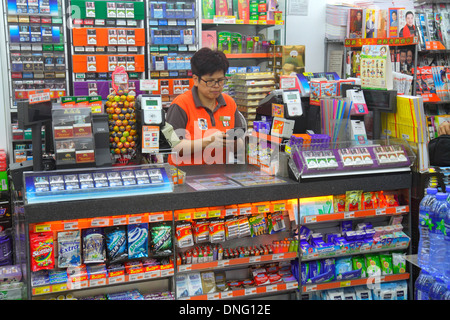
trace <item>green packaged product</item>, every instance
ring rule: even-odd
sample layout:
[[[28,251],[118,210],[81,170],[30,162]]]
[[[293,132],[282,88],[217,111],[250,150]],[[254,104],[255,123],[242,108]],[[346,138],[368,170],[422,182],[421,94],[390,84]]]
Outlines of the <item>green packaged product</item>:
[[[392,253],[392,258],[393,272],[394,274],[398,274],[405,273],[406,271],[406,254],[404,253],[394,253],[396,252]]]
[[[151,249],[154,254],[165,254],[172,253],[172,229],[171,225],[165,222],[159,223],[150,223],[149,228],[151,239]]]
[[[380,254],[380,258],[381,270],[382,275],[389,275],[393,274],[393,270],[392,257],[390,254]]]
[[[353,256],[352,258],[353,270],[356,270],[361,269],[361,278],[365,278],[367,277],[366,262],[364,256]]]
[[[365,256],[366,264],[367,277],[381,276],[381,265],[379,256],[374,254],[368,254]]]
[[[215,14],[215,1],[209,0],[203,0],[202,3],[202,9],[203,19],[213,19]]]

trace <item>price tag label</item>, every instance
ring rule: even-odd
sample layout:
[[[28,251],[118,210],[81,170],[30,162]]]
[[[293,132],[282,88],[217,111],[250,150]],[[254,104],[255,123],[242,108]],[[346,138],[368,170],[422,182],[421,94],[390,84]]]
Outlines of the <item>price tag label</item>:
[[[344,212],[344,218],[346,219],[350,219],[355,217],[355,212]]]
[[[150,214],[149,217],[149,222],[159,222],[164,220],[164,214]]]
[[[47,224],[45,225],[36,225],[35,228],[35,232],[37,233],[42,232],[46,232],[51,231],[51,226]]]
[[[107,218],[95,218],[91,220],[91,227],[104,227],[109,225],[109,219]]]
[[[183,213],[178,215],[178,220],[187,220],[191,219],[191,213]]]
[[[67,291],[68,287],[67,289],[67,283],[63,283],[61,284],[57,284],[52,286],[52,292],[56,292]]]
[[[260,262],[261,260],[261,256],[252,256],[249,258],[249,262],[251,263]]]
[[[233,296],[233,291],[230,290],[230,291],[221,292],[220,295],[220,297],[224,299],[228,298],[232,298]]]
[[[230,208],[225,210],[225,214],[226,216],[233,215],[237,215],[238,213],[238,212],[237,208]]]
[[[230,265],[230,261],[228,260],[219,260],[218,263],[218,267],[225,267]]]
[[[188,271],[192,270],[192,264],[185,264],[187,265],[182,265],[178,266],[179,271],[182,272]]]
[[[304,223],[313,223],[317,222],[317,217],[315,216],[307,216],[305,217],[304,218]]]
[[[286,284],[286,289],[290,290],[293,289],[297,289],[298,287],[298,283],[296,282],[289,282],[287,283]]]
[[[220,293],[211,293],[207,294],[207,300],[216,300],[220,299]]]
[[[376,209],[376,213],[377,217],[379,215],[385,215],[386,213],[386,209],[384,208],[380,209]]]
[[[280,203],[278,204],[274,204],[274,211],[282,211],[286,210],[286,204],[284,203]]]
[[[146,278],[152,278],[150,279],[157,278],[161,277],[161,270],[153,270],[155,271],[146,272],[145,275]]]
[[[51,99],[50,89],[44,89],[42,90],[36,90],[29,92],[28,96],[29,98],[29,104],[34,104],[52,100]]]
[[[195,212],[194,215],[194,219],[202,219],[207,218],[207,212],[205,211],[198,211],[200,212]]]
[[[402,213],[406,212],[406,206],[401,206],[403,207],[396,207],[396,213]]]
[[[340,282],[340,287],[347,287],[351,286],[351,281],[344,281]]]
[[[174,274],[174,269],[172,268],[173,269],[169,269],[161,270],[161,277],[166,277],[170,276]]]
[[[117,276],[108,278],[109,282],[109,284],[113,284],[125,282],[125,276],[123,275],[119,276]]]
[[[221,213],[221,210],[212,210],[208,212],[208,217],[211,218],[220,217]]]
[[[127,218],[125,217],[119,217],[117,218],[112,218],[112,222],[114,226],[119,225],[126,225],[127,223]]]
[[[106,285],[106,279],[104,278],[102,279],[98,279],[90,280],[89,286],[92,287],[98,286],[102,286]]]
[[[266,292],[269,293],[278,291],[276,283],[275,285],[270,285],[266,286]]]
[[[278,254],[273,254],[272,259],[275,260],[279,260],[284,259],[284,253],[280,253]]]
[[[257,293],[256,288],[252,287],[253,288],[246,288],[245,291],[244,295],[253,295]]]
[[[144,275],[146,274],[143,273],[135,273],[137,274],[133,274],[129,275],[129,281],[135,281],[142,280],[144,279]]]
[[[260,205],[262,206],[257,206],[257,212],[260,213],[264,213],[269,212],[270,209],[269,206],[265,205]]]
[[[39,287],[34,289],[34,294],[36,295],[47,294],[52,292],[50,286],[46,286],[42,287]]]
[[[315,285],[310,285],[312,286],[308,286],[304,287],[305,292],[313,292],[317,290],[317,286]]]
[[[69,222],[64,222],[64,230],[73,230],[78,229],[78,221],[73,221]]]
[[[128,218],[128,222],[129,224],[133,224],[142,223],[142,216],[140,215],[132,215],[134,216],[129,216]]]

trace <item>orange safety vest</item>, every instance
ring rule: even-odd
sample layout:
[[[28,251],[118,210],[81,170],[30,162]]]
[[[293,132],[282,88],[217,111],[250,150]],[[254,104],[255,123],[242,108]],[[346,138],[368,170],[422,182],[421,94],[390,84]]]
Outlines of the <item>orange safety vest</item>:
[[[198,139],[206,137],[218,131],[226,132],[235,127],[235,115],[237,107],[235,101],[231,97],[226,94],[222,94],[223,100],[219,98],[217,106],[211,117],[211,112],[204,107],[196,105],[192,91],[192,89],[176,97],[172,103],[177,105],[184,110],[187,116],[186,134],[184,139]],[[186,159],[186,156],[176,160],[176,165],[212,164],[226,163],[226,151],[224,147],[222,151],[223,156],[220,160],[215,157],[215,152],[208,151],[191,155],[190,159]],[[169,156],[169,163],[174,164],[174,162]],[[208,156],[211,159],[207,160]]]

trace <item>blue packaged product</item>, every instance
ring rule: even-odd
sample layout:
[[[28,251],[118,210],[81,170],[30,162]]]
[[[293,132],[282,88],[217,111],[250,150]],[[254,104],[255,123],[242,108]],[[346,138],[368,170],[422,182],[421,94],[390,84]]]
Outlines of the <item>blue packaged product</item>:
[[[68,231],[64,232],[58,232],[58,268],[66,268],[70,266],[77,266],[81,265],[81,254],[80,231]]]
[[[335,275],[337,280],[342,279],[342,274],[346,273],[353,270],[352,267],[352,261],[350,257],[344,257],[340,258],[337,258],[335,262]]]
[[[105,229],[106,237],[106,243],[107,257],[110,263],[112,263],[128,259],[128,252],[127,237],[126,226],[116,226],[114,227],[110,227]]]
[[[148,223],[141,223],[139,224],[133,224],[129,225],[127,230],[128,234],[128,259],[141,258],[148,257]]]
[[[90,228],[83,230],[83,259],[84,263],[97,263],[104,262],[106,258],[106,254],[104,233],[102,228]]]

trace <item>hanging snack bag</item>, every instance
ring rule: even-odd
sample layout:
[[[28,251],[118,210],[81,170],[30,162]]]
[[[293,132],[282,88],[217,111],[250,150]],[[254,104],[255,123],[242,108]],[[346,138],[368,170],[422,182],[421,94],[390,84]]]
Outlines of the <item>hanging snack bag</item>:
[[[54,247],[53,236],[52,232],[43,232],[41,233],[31,233],[30,236],[31,262],[31,270],[34,272],[41,270],[53,269],[55,266],[54,251]]]
[[[399,206],[399,197],[397,193],[395,192],[384,192],[384,195],[387,207],[392,207]]]
[[[194,242],[192,232],[192,227],[190,222],[185,222],[178,224],[176,227],[176,232],[177,246],[180,248],[189,247],[194,245]]]
[[[334,211],[335,213],[340,212],[344,212],[346,207],[346,195],[344,194],[340,194],[342,195],[334,195],[333,198]]]
[[[84,263],[99,263],[104,262],[106,258],[105,241],[104,233],[102,228],[90,228],[83,230],[83,259]]]
[[[58,233],[58,268],[66,268],[70,266],[77,266],[81,265],[81,250],[80,231],[67,231]]]
[[[362,191],[360,190],[354,190],[350,191],[346,191],[346,204],[345,211],[356,211],[361,210],[361,203]]]
[[[127,235],[126,226],[115,226],[106,228],[105,227],[106,247],[107,257],[110,263],[113,263],[125,260],[128,258],[128,254]]]
[[[172,226],[164,221],[160,223],[150,223],[149,230],[151,238],[151,249],[152,253],[157,255],[160,254],[172,254]]]
[[[148,223],[140,223],[138,224],[132,224],[127,226],[128,240],[128,255],[129,259],[139,258],[143,258],[148,257]]]
[[[372,209],[377,208],[377,199],[374,193],[372,192],[363,192],[362,197],[362,204],[363,202],[362,208],[365,209]]]

